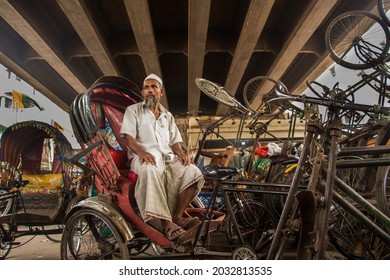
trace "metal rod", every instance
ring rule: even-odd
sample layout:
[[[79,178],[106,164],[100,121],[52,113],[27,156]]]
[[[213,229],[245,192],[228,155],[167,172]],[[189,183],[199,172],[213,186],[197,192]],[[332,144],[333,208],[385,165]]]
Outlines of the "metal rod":
[[[315,131],[309,131],[305,137],[304,148],[302,152],[301,156],[298,162],[297,168],[294,174],[289,192],[284,205],[283,210],[278,223],[267,257],[268,260],[275,259],[275,255],[281,242],[281,238],[285,227],[295,199],[295,195],[297,191],[303,170],[304,165],[306,162],[309,152],[313,137]]]

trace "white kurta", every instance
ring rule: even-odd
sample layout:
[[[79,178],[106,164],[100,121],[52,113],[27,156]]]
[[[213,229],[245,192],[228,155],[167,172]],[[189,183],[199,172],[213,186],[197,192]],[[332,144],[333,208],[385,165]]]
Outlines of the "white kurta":
[[[198,190],[199,192],[203,184],[203,177],[201,171],[194,165],[184,166],[173,152],[171,146],[176,143],[183,141],[175,122],[173,115],[160,105],[161,114],[157,120],[152,111],[145,107],[143,103],[138,103],[128,107],[125,112],[122,126],[120,132],[123,134],[128,134],[135,138],[138,143],[148,152],[152,154],[156,160],[156,166],[147,163],[141,164],[137,155],[129,151],[128,155],[131,160],[131,168],[138,176],[137,183],[135,189],[135,196],[142,218],[146,221],[154,217],[164,219],[171,220],[174,211],[177,203],[177,197],[181,192],[196,182],[198,182]]]

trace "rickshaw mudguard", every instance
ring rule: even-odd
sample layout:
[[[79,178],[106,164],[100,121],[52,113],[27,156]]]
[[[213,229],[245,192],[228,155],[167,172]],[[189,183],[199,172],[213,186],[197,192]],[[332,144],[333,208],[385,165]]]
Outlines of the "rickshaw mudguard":
[[[123,215],[112,205],[101,200],[97,197],[92,197],[81,201],[75,204],[70,210],[67,214],[65,218],[65,224],[68,220],[72,215],[72,214],[81,209],[92,209],[101,213],[110,219],[117,227],[119,231],[123,234],[125,241],[130,241],[135,237],[133,231],[130,226],[123,217]]]

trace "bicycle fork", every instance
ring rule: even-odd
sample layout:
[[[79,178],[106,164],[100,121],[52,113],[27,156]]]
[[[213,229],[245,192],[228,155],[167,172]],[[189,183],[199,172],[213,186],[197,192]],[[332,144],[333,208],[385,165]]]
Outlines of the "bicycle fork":
[[[328,172],[326,178],[326,187],[324,193],[324,202],[323,207],[320,208],[319,216],[319,220],[318,249],[316,259],[324,259],[325,251],[327,244],[327,239],[326,237],[328,232],[329,224],[330,209],[332,204],[334,184],[334,179],[336,175],[336,166],[338,147],[338,142],[341,135],[341,128],[340,120],[336,112],[332,110],[331,125],[330,130],[331,144],[329,153]]]
[[[316,228],[316,215],[318,206],[322,206],[322,197],[317,191],[317,186],[322,166],[324,155],[322,148],[317,148],[317,151],[315,161],[314,160],[312,171],[307,189],[299,192],[296,195],[300,212],[301,224],[299,242],[297,250],[297,259],[312,259],[315,254],[316,248],[315,242],[318,236],[318,231]]]
[[[287,196],[284,207],[277,226],[267,257],[267,259],[276,259],[277,252],[281,250],[281,246],[285,243],[282,239],[284,231],[286,232],[285,228],[292,209],[294,208],[293,214],[295,215],[296,211],[294,206],[295,198],[298,188],[304,169],[304,165],[306,162],[311,146],[312,141],[319,128],[319,117],[314,115],[309,118],[307,132],[303,146],[304,148],[299,159],[297,167],[292,180],[288,195]],[[284,238],[288,238],[285,235]]]

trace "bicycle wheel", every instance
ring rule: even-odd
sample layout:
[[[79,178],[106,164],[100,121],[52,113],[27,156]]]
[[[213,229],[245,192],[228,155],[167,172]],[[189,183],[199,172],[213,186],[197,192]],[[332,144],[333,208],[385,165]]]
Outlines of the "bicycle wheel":
[[[10,210],[12,205],[12,199],[10,198],[8,199],[7,199],[0,201],[0,216],[3,216],[9,213]]]
[[[273,217],[269,210],[262,204],[256,201],[249,201],[243,200],[240,204],[242,205],[236,204],[232,207],[232,213],[235,217],[239,226],[239,229],[244,240],[246,246],[248,246],[254,250],[258,242],[261,238],[264,233],[268,231],[274,231],[276,227],[276,222]],[[239,244],[239,241],[236,229],[232,220],[231,215],[227,215],[226,221],[226,233],[229,241],[233,244]]]
[[[374,67],[384,62],[390,46],[390,34],[387,26],[380,18],[366,11],[350,11],[340,15],[333,20],[327,28],[325,36],[326,40],[326,45],[330,53],[331,58],[337,63],[345,67],[352,69],[366,69]]]
[[[389,26],[390,26],[390,12],[389,14],[390,6],[390,0],[378,0],[378,7],[379,13],[380,15],[382,20]]]
[[[257,258],[256,254],[252,249],[245,246],[243,246],[235,249],[232,254],[232,259],[235,260],[257,260]]]
[[[7,230],[8,226],[9,225],[3,224],[2,225],[0,228],[0,260],[1,260],[5,259],[8,255],[12,248],[11,240],[7,240],[7,235],[5,231]]]
[[[390,259],[390,247],[378,238],[354,216],[348,213],[341,207],[334,202],[331,208],[331,216],[330,218],[328,235],[331,243],[342,255],[348,259],[362,259],[366,260],[373,259]],[[369,215],[362,210],[365,215],[369,217]],[[375,220],[371,217],[370,219]]]
[[[319,98],[323,98],[329,95],[330,90],[331,89],[326,86],[316,81],[315,81],[310,80],[306,81],[306,84],[311,91],[313,93]]]
[[[278,97],[275,91],[276,86],[278,86],[280,91],[288,95],[288,89],[284,84],[280,82],[265,76],[258,76],[253,78],[246,83],[244,87],[243,93],[243,97],[245,105],[253,111],[261,113],[266,117],[271,117],[276,115],[285,110],[290,103],[288,101],[280,102],[274,102],[268,103],[268,99],[269,100],[273,98]]]
[[[371,171],[366,167],[356,167],[352,168],[336,168],[336,176],[359,193],[364,193],[369,191],[368,180],[369,174],[366,172]],[[364,157],[356,156],[341,156],[337,158],[337,162],[341,163],[344,160],[348,161],[349,160],[360,160]]]
[[[61,259],[66,259],[85,260],[89,259],[98,260],[114,260],[129,259],[129,252],[121,234],[110,218],[97,211],[90,209],[81,209],[73,214],[69,219],[65,226],[61,241]]]
[[[202,78],[196,78],[195,81],[196,84],[199,89],[211,98],[218,102],[219,102],[231,107],[237,107],[238,103],[238,101],[232,96],[221,86],[216,83],[210,81]]]
[[[346,211],[334,201],[331,207],[331,215],[328,234],[331,244],[345,257],[349,259],[390,259],[390,251],[387,245],[373,234],[371,230],[358,219]],[[361,194],[373,192],[369,182],[371,168],[363,167],[356,167],[354,168],[338,168],[335,175],[342,181],[351,187],[357,192]],[[337,159],[338,164],[343,160],[350,160],[363,159],[359,156],[342,156]],[[364,209],[359,209],[363,214],[375,222],[375,218],[371,217]],[[337,192],[348,201],[350,200],[344,193]]]
[[[390,217],[390,167],[386,166],[382,166],[378,168],[378,169],[375,192],[378,208],[385,214]]]
[[[270,195],[267,195],[267,207],[272,210],[274,216],[279,217],[281,216],[289,190],[287,189],[282,189],[279,187],[275,188],[268,188],[271,192]],[[282,184],[288,186],[290,186],[293,180],[295,174],[296,168],[298,164],[296,163],[293,163],[283,166],[283,169],[272,178],[270,180],[271,183]],[[300,185],[302,186],[306,186],[310,177],[310,169],[305,167],[305,171],[301,174]]]

